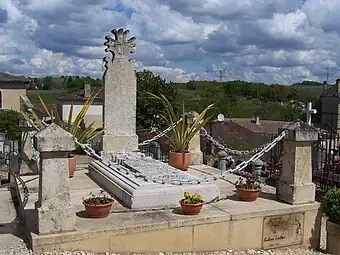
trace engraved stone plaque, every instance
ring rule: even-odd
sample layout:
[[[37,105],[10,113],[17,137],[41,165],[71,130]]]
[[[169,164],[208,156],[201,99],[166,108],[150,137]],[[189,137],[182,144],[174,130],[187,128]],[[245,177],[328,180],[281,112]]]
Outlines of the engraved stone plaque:
[[[266,217],[265,216],[263,224],[263,231],[262,248],[265,249],[279,248],[282,247],[302,244],[303,240],[304,218],[304,213],[297,213],[293,214],[282,215]]]

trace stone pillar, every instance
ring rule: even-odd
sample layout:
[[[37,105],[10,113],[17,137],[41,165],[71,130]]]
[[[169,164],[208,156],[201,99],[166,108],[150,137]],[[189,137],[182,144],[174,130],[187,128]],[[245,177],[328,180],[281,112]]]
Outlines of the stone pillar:
[[[203,154],[201,150],[200,142],[201,136],[199,131],[191,140],[189,144],[189,151],[191,155],[191,158],[190,165],[198,165],[203,164]],[[198,113],[197,113],[193,111],[189,113],[187,119],[188,123],[193,123],[195,118],[198,116]]]
[[[278,182],[276,191],[277,199],[290,204],[298,204],[311,203],[315,201],[315,186],[312,180],[312,143],[318,139],[318,130],[305,123],[297,123],[295,124],[291,123],[283,126],[280,132],[284,130],[288,131],[283,141],[283,157],[281,174],[279,182]]]
[[[256,179],[257,181],[260,177],[261,173],[263,164],[262,160],[258,159],[252,162],[252,177]]]
[[[9,180],[11,184],[14,184],[15,182],[15,176],[16,174],[20,174],[19,160],[19,156],[17,152],[10,152],[9,157]]]
[[[105,65],[104,80],[104,100],[103,115],[105,132],[103,138],[103,150],[105,154],[110,155],[134,151],[138,150],[138,137],[136,134],[136,102],[137,98],[136,85],[136,75],[132,64],[129,58],[129,54],[134,52],[135,45],[135,38],[126,39],[129,31],[112,29],[114,37],[106,36],[105,39],[106,52],[110,52],[113,56],[104,58]]]
[[[228,159],[228,154],[223,150],[222,150],[217,153],[218,161],[218,168],[222,171],[226,171],[227,167],[226,168],[227,157]]]
[[[75,145],[71,134],[66,131],[55,124],[52,124],[35,135],[34,139],[35,147],[40,154],[39,188],[38,200],[35,205],[37,216],[37,229],[39,234],[46,234],[71,231],[75,230],[76,215],[73,207],[70,202],[70,194],[68,172],[68,157],[69,153],[75,150]]]

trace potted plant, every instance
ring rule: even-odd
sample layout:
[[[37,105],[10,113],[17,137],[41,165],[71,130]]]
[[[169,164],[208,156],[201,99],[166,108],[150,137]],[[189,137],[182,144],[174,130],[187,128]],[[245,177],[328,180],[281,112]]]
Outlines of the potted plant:
[[[92,93],[88,99],[87,99],[79,112],[73,120],[73,102],[70,107],[67,121],[62,120],[59,114],[58,108],[54,105],[49,109],[46,105],[42,98],[39,95],[39,99],[44,111],[47,118],[46,122],[52,123],[56,124],[74,136],[81,143],[86,143],[90,140],[102,134],[105,131],[102,129],[100,130],[98,126],[95,126],[93,121],[90,125],[85,125],[85,117],[90,106],[93,102],[101,90]],[[41,130],[45,128],[45,125],[43,119],[40,119],[37,114],[33,111],[31,111],[32,118],[28,113],[21,112],[26,121],[34,128],[39,132]],[[70,179],[73,176],[76,169],[76,159],[74,155],[70,154],[68,158],[69,175]],[[78,148],[78,145],[75,146]]]
[[[175,111],[174,107],[164,95],[157,96],[148,92],[152,96],[158,99],[163,103],[165,110],[166,116],[162,116],[168,123],[172,128],[172,133],[170,138],[169,164],[174,167],[178,169],[186,171],[189,167],[190,161],[190,154],[188,148],[191,140],[202,128],[206,126],[212,116],[206,116],[208,111],[213,108],[214,103],[208,106],[193,120],[189,122],[187,119],[187,112],[186,114],[184,103],[182,104],[182,108],[181,113]],[[177,122],[182,119],[180,123]]]
[[[180,204],[184,214],[187,215],[196,215],[200,212],[204,202],[201,194],[194,194],[192,195],[188,192],[184,192],[184,198],[180,200]]]
[[[327,217],[326,227],[327,237],[326,248],[326,252],[332,254],[340,254],[340,188],[333,188],[326,192],[323,203],[324,207],[324,212]]]
[[[84,205],[89,218],[104,218],[108,216],[112,206],[114,202],[114,200],[107,195],[102,189],[100,193],[101,194],[97,195],[96,195],[91,192],[89,197],[85,199],[83,199],[83,205]]]
[[[235,187],[240,200],[242,201],[246,201],[251,202],[256,200],[260,194],[261,192],[261,188],[260,183],[259,183],[254,180],[248,178],[246,179],[240,177],[238,181],[235,183]]]

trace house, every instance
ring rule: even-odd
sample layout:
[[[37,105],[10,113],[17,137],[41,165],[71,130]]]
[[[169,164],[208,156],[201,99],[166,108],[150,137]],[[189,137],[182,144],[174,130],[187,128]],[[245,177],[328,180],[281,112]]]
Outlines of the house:
[[[333,85],[328,85],[327,82],[324,82],[323,91],[322,95],[320,96],[321,106],[321,126],[326,129],[335,131],[340,130],[340,79],[337,79],[335,84]]]
[[[61,97],[58,99],[59,103],[59,107],[60,115],[63,120],[67,121],[69,116],[69,112],[73,103],[72,122],[76,117],[81,110],[86,100],[90,97],[91,93],[95,93],[95,91],[102,88],[91,88],[91,84],[85,84],[83,90],[77,91]],[[103,127],[103,110],[104,92],[105,91],[101,90],[98,95],[93,102],[89,107],[87,113],[85,117],[85,122],[89,124],[93,122],[98,126]]]
[[[29,80],[24,77],[20,76],[13,76],[6,73],[4,73],[0,72],[0,109],[8,109],[18,111],[20,111],[22,107],[23,102],[21,96],[25,96],[26,94],[26,89],[28,85],[29,81]]]
[[[261,120],[258,116],[254,118],[229,118],[222,122],[215,121],[210,125],[206,127],[207,131],[216,139],[223,144],[228,147],[239,150],[247,150],[255,148],[269,141],[278,131],[280,127],[288,122],[283,121]]]

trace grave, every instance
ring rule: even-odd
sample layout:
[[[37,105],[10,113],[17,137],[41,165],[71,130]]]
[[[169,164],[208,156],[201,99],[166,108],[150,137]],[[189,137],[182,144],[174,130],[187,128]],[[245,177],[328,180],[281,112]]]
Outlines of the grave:
[[[136,209],[160,208],[177,206],[179,201],[183,196],[184,191],[202,194],[206,202],[217,199],[220,195],[219,188],[213,183],[205,183],[190,185],[186,185],[189,182],[198,183],[201,179],[180,171],[166,164],[148,157],[133,153],[125,155],[122,165],[116,162],[109,166],[98,160],[92,161],[89,166],[89,175],[108,192],[113,195],[123,204],[129,208]],[[145,176],[150,180],[145,182],[145,178],[135,177],[133,173]],[[162,184],[162,180],[167,183]],[[181,181],[184,185],[179,185]]]
[[[208,201],[218,198],[220,194],[217,186],[212,183],[203,183],[195,185],[176,185],[147,182],[140,178],[135,178],[133,174],[126,174],[126,169],[137,174],[171,182],[175,180],[181,181],[192,180],[197,182],[197,179],[189,174],[176,169],[162,162],[148,158],[137,152],[138,148],[138,138],[136,134],[136,77],[134,72],[132,63],[129,59],[129,54],[134,51],[135,43],[135,38],[126,38],[130,31],[118,30],[112,30],[114,37],[106,36],[106,51],[111,53],[112,57],[105,57],[104,87],[105,95],[103,111],[105,133],[103,137],[103,155],[107,158],[114,158],[118,155],[125,155],[123,166],[115,163],[110,166],[105,165],[100,161],[94,161],[89,164],[89,174],[100,186],[129,208],[138,209],[168,207],[177,205],[179,200],[183,197],[184,190],[201,193],[207,202]],[[195,156],[195,162],[200,162],[197,156]],[[195,152],[195,148],[189,148],[199,155],[203,155]]]
[[[110,133],[106,143],[103,160],[90,161],[90,170],[76,171],[74,178],[69,179],[67,171],[67,152],[74,149],[72,136],[52,125],[35,136],[35,148],[40,151],[42,169],[38,176],[15,176],[14,181],[20,206],[19,211],[25,220],[30,244],[34,251],[61,249],[72,251],[85,250],[95,253],[138,253],[161,252],[202,252],[218,250],[270,249],[288,247],[318,248],[320,241],[321,209],[320,204],[315,201],[315,188],[312,183],[311,170],[311,150],[313,142],[317,139],[317,130],[308,124],[297,123],[283,127],[286,135],[283,141],[283,167],[277,188],[264,185],[260,197],[254,202],[239,202],[233,183],[240,177],[232,174],[224,176],[227,181],[219,179],[213,183],[202,183],[194,185],[187,185],[189,181],[193,183],[220,173],[220,170],[204,165],[191,165],[188,172],[182,172],[158,161],[153,160],[133,150],[136,145],[132,128],[128,133]],[[107,218],[94,220],[86,217],[81,199],[93,192],[98,193],[103,186],[119,200],[114,203],[111,212]],[[199,215],[193,216],[183,215],[178,203],[184,192],[194,190],[204,194],[206,203]],[[116,39],[122,45],[125,41],[123,31],[119,29]],[[223,199],[209,202],[218,195],[223,194]],[[126,118],[135,118],[131,110]],[[128,139],[129,144],[115,142]],[[174,206],[178,208],[161,208],[153,210],[158,207]],[[124,84],[116,81],[115,86]],[[127,122],[122,124],[127,129]],[[165,179],[168,184],[162,184]]]

